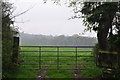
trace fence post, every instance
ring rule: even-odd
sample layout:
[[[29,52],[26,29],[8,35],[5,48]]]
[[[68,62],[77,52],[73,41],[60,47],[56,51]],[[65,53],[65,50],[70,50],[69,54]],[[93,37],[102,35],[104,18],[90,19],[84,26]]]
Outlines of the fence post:
[[[57,70],[59,70],[59,47],[57,47]]]
[[[13,47],[12,60],[13,63],[18,63],[18,58],[19,46],[19,37],[13,37]]]

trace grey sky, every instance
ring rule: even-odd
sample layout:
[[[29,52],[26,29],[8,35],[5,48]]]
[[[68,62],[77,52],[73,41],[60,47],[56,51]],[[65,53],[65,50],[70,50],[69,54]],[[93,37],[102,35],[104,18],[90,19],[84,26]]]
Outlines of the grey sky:
[[[68,6],[63,5],[59,6],[60,5],[56,5],[51,2],[47,2],[46,4],[43,4],[42,0],[9,0],[15,4],[13,5],[17,8],[16,9],[14,13],[15,15],[24,11],[32,7],[33,6],[34,6],[31,10],[26,13],[22,15],[17,18],[16,17],[16,22],[18,22],[14,25],[17,25],[20,29],[20,31],[24,31],[26,33],[38,34],[51,35],[70,35],[82,33],[84,32],[84,26],[82,24],[82,19],[67,20],[69,19],[67,18],[70,18],[73,14],[72,9],[67,7]],[[91,32],[93,33],[86,32],[88,33],[85,33],[85,36],[96,36],[95,33]],[[23,23],[17,23],[19,22],[25,22]]]

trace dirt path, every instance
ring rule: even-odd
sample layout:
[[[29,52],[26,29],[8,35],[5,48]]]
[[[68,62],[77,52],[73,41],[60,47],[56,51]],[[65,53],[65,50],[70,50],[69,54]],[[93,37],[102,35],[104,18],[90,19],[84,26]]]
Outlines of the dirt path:
[[[80,73],[78,70],[72,70],[72,75],[73,73],[74,78],[81,78]]]
[[[76,78],[81,78],[80,69],[79,71],[80,66],[78,66],[78,69],[74,69],[71,71],[75,79]]]
[[[44,68],[40,69],[39,73],[38,71],[38,77],[37,75],[36,80],[39,80],[45,78],[43,79],[48,78],[50,78],[46,75],[47,69],[48,71],[49,66],[45,66]]]
[[[46,75],[46,73],[49,68],[49,66],[45,66],[45,67],[41,69],[38,73],[38,77],[37,75],[36,80],[39,80],[45,78],[43,79],[48,78],[50,77]],[[74,78],[78,79],[82,77],[79,69],[75,69],[71,70],[72,75],[73,73]],[[82,68],[80,66],[77,67]]]

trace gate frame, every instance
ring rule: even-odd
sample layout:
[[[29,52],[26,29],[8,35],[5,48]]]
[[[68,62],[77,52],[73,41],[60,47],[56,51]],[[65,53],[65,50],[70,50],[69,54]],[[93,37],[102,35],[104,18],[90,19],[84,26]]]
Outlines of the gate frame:
[[[72,69],[59,69],[59,64],[60,66],[59,61],[59,57],[66,57],[64,56],[59,56],[59,53],[62,52],[75,52],[75,56],[72,57],[76,57],[75,62],[76,60],[75,66],[76,66],[75,70],[86,70],[84,69],[78,69],[78,59],[77,61],[78,57],[95,57],[93,56],[80,56],[76,55],[79,53],[77,52],[91,52],[93,51],[78,51],[78,48],[82,48],[80,49],[85,48],[93,48],[94,46],[20,46],[20,48],[23,47],[35,47],[39,48],[39,51],[21,51],[20,49],[19,53],[24,52],[39,52],[39,57],[38,55],[39,59],[39,69],[37,70],[39,70],[43,67],[40,65],[42,65],[41,61],[42,63],[41,57],[46,57],[41,55],[42,53],[43,52],[56,52],[57,54],[57,56],[55,56],[57,59],[57,63],[56,68],[52,69],[47,69],[50,70],[74,70]],[[57,49],[57,51],[46,51],[42,51],[42,47],[45,48],[45,47],[49,48],[47,47],[53,48],[53,47]],[[62,51],[58,50],[61,48],[75,48],[75,51]],[[96,65],[96,60],[95,63]],[[29,56],[28,55],[28,57],[29,57]],[[37,56],[36,55],[36,57],[37,57]],[[50,57],[51,57],[51,56],[50,55]],[[53,57],[53,56],[52,55],[52,57]],[[67,57],[68,57],[68,56],[67,55]],[[70,57],[70,56],[69,55],[69,57]],[[66,59],[66,61],[67,61],[67,60]]]

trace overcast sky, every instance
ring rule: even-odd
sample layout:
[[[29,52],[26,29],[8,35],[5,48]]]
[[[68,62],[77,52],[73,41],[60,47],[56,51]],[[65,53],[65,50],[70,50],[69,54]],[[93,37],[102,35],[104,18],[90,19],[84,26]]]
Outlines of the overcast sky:
[[[22,31],[26,33],[36,34],[51,35],[69,35],[78,34],[80,33],[81,35],[84,31],[85,26],[82,25],[82,19],[67,20],[69,19],[67,18],[70,18],[73,14],[72,9],[62,4],[60,7],[60,5],[56,5],[49,1],[47,3],[43,4],[42,0],[10,0],[10,2],[14,3],[14,5],[15,9],[16,9],[14,13],[15,15],[24,11],[30,8],[31,8],[28,12],[16,18],[16,22],[15,26],[16,25],[21,29],[19,29],[22,33]],[[83,35],[85,36],[94,36],[95,38],[96,34],[94,33],[90,33],[88,32]]]

